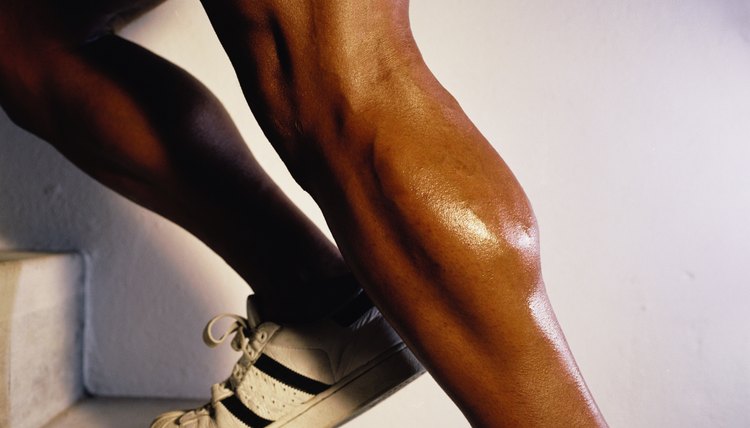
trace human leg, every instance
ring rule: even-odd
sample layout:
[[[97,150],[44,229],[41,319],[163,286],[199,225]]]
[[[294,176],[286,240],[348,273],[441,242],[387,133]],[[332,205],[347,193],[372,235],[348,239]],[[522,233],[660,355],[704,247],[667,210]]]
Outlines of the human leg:
[[[0,4],[0,103],[17,123],[48,141],[90,175],[116,191],[182,225],[213,248],[252,285],[259,297],[262,314],[277,321],[317,318],[351,297],[359,288],[353,280],[339,280],[349,273],[338,251],[281,192],[256,163],[224,109],[208,90],[184,71],[144,49],[108,33],[107,25],[123,7],[130,9],[131,2],[97,2],[97,9],[87,14],[81,9],[85,3],[9,0]],[[74,22],[67,21],[59,6],[76,4]]]
[[[377,399],[423,371],[397,335],[360,290],[338,252],[303,215],[296,210],[256,164],[222,107],[207,90],[183,71],[139,47],[111,35],[97,27],[63,31],[34,35],[33,39],[19,38],[20,47],[10,42],[20,34],[0,25],[0,44],[9,49],[0,53],[0,102],[15,121],[49,141],[85,171],[117,191],[183,225],[221,254],[255,288],[260,315],[249,304],[248,317],[232,316],[232,346],[243,354],[227,380],[213,386],[210,406],[192,411],[171,412],[156,419],[153,428],[184,426],[261,427],[280,419],[308,426],[308,421],[335,423],[348,419]],[[33,13],[26,20],[36,27],[51,28],[43,23],[43,15]],[[211,347],[223,341],[212,335],[211,321],[203,337]],[[0,5],[0,20],[19,11],[7,3]],[[102,19],[82,20],[88,22],[110,22]]]
[[[480,426],[603,426],[604,422],[578,370],[549,304],[540,270],[537,227],[529,202],[510,170],[423,63],[410,32],[407,0],[330,1],[326,0],[273,0],[216,2],[205,0],[203,4],[233,63],[255,115],[295,177],[318,201],[346,258],[374,300],[473,424]]]

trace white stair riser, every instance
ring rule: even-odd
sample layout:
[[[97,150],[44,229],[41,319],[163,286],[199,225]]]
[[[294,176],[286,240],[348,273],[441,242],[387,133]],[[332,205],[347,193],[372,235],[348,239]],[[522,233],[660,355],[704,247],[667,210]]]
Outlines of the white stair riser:
[[[73,404],[83,395],[82,376],[83,261],[80,256],[68,254],[36,254],[0,253],[0,379],[2,386],[0,393],[0,428],[38,428],[46,423],[53,417]]]

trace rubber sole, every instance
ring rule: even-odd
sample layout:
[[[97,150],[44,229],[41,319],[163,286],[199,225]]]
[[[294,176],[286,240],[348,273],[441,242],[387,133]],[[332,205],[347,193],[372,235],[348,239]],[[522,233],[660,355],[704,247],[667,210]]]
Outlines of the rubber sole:
[[[294,412],[271,424],[266,428],[329,428],[336,427],[356,417],[397,391],[424,373],[424,369],[405,345],[400,344],[343,379],[299,408]]]

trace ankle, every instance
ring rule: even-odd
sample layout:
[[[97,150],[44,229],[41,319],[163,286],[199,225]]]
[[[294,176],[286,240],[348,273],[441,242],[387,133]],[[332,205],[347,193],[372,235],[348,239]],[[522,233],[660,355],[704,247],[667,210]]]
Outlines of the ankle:
[[[262,320],[272,321],[278,323],[308,323],[315,322],[330,316],[355,299],[362,291],[356,279],[350,273],[309,284],[292,295],[281,296],[277,295],[260,294],[255,297],[256,305]]]

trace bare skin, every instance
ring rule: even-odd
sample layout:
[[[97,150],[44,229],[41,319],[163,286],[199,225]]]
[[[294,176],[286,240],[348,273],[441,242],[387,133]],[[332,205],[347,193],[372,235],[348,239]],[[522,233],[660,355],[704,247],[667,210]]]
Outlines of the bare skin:
[[[346,259],[370,295],[474,426],[602,426],[606,425],[582,379],[549,305],[540,271],[537,228],[531,207],[510,170],[427,68],[411,36],[407,0],[295,0],[205,1],[204,5],[238,73],[247,99],[265,132],[298,181],[319,202]],[[236,242],[256,239],[247,224],[271,224],[289,206],[272,196],[276,208],[258,215],[256,201],[278,191],[257,191],[270,185],[238,143],[223,111],[203,88],[170,65],[126,43],[106,37],[94,43],[83,43],[98,29],[104,15],[78,17],[71,29],[27,37],[13,22],[34,22],[38,28],[59,28],[38,24],[54,14],[43,7],[36,10],[17,0],[7,0],[0,8],[0,102],[17,122],[51,142],[89,173],[135,200],[176,220],[205,240],[249,278],[256,275],[270,295],[281,295],[257,268],[248,267],[267,245],[309,233],[310,226],[296,214],[287,214],[296,228],[269,232],[269,238],[259,239],[256,251],[241,253]],[[327,249],[321,263],[328,276],[343,269],[336,253]],[[316,251],[326,247],[315,237],[297,259],[314,264]],[[198,127],[175,133],[173,121],[196,122]],[[176,93],[192,108],[173,110],[181,103],[167,104]],[[124,73],[121,55],[125,55],[130,71]],[[232,220],[218,225],[213,220],[226,217]],[[173,78],[177,87],[161,87]],[[81,32],[81,22],[89,23],[88,31]],[[195,161],[202,164],[196,176]]]
[[[260,309],[266,318],[289,322],[319,318],[350,298],[359,288],[342,259],[338,249],[286,198],[255,161],[223,107],[205,87],[179,68],[144,49],[108,33],[109,23],[123,11],[133,12],[131,1],[99,2],[94,10],[84,2],[66,2],[67,11],[60,10],[59,2],[6,0],[0,3],[0,104],[16,123],[49,142],[92,177],[138,203],[178,223],[207,243],[251,284],[259,297]],[[142,6],[161,2],[152,0],[137,2]]]
[[[268,137],[299,182],[321,206],[345,258],[374,300],[474,426],[601,426],[605,424],[577,368],[549,304],[541,275],[537,226],[529,203],[511,171],[424,64],[410,31],[407,0],[300,0],[206,1],[202,2],[236,69],[248,102]]]

